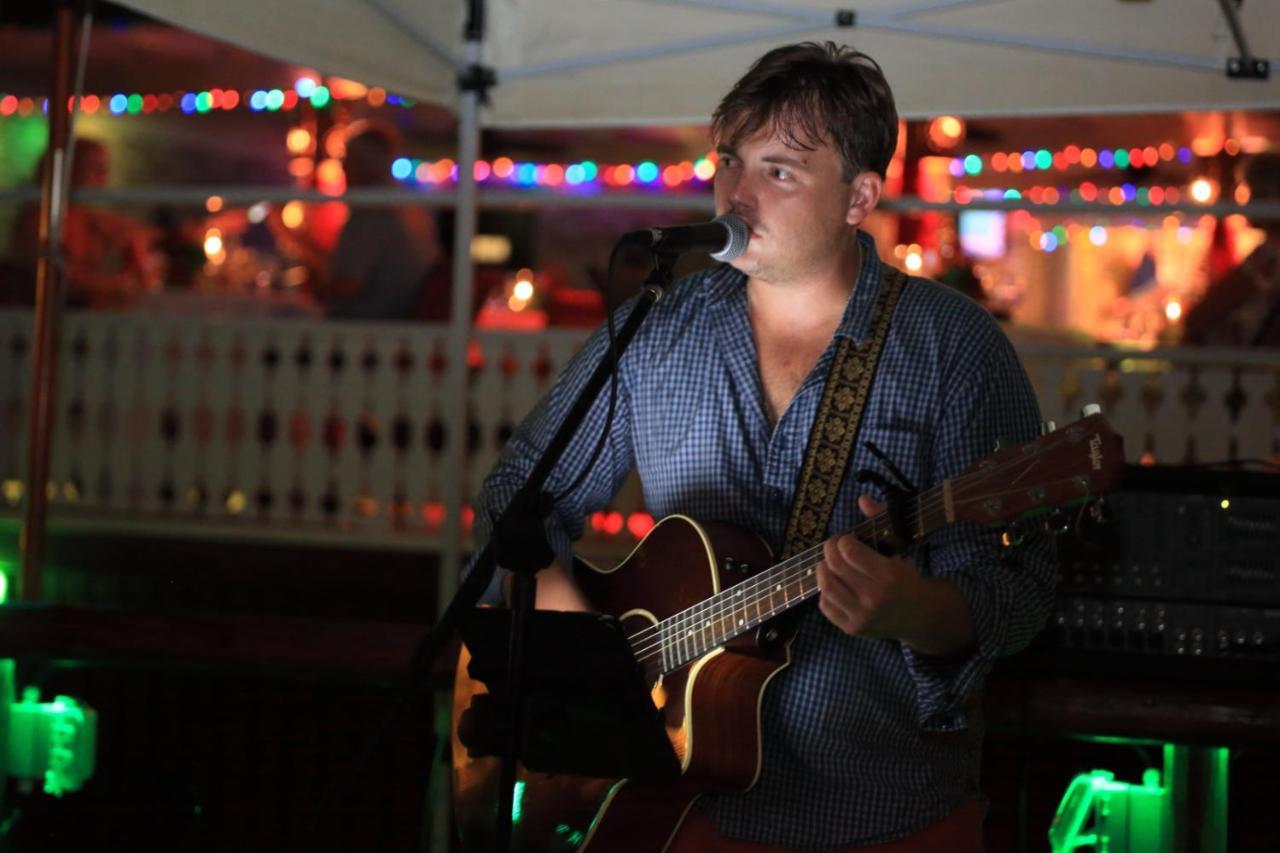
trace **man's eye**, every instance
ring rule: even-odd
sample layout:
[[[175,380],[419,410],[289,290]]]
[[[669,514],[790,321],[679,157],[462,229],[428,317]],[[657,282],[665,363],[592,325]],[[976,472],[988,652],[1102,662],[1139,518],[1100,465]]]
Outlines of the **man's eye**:
[[[792,175],[789,170],[780,167],[776,167],[770,171],[773,177],[781,181],[789,181],[792,179]]]

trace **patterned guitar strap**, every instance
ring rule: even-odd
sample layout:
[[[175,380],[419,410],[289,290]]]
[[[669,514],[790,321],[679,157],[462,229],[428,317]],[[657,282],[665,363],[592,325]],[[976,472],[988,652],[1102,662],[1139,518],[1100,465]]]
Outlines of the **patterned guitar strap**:
[[[825,540],[831,516],[857,437],[864,409],[889,330],[894,309],[907,278],[905,273],[884,263],[871,334],[860,346],[847,337],[840,337],[809,437],[780,557],[784,560]],[[785,637],[794,630],[795,619],[784,616],[777,627]]]

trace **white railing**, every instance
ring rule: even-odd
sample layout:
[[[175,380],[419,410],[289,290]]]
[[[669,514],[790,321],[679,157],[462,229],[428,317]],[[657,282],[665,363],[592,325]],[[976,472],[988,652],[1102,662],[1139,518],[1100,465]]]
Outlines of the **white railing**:
[[[1079,406],[1092,401],[1100,404],[1109,421],[1126,438],[1126,454],[1130,462],[1170,464],[1207,464],[1253,460],[1280,462],[1280,355],[1260,350],[1210,350],[1190,348],[1138,352],[1099,348],[1023,346],[1018,349],[1037,392],[1044,417],[1062,424],[1079,416]]]
[[[446,327],[79,313],[68,315],[62,336],[50,482],[50,523],[178,535],[281,539],[436,550],[444,517],[441,481],[445,453],[466,453],[463,494],[473,496],[508,434],[586,337],[582,330],[527,333],[478,333],[471,348],[471,388],[466,400],[443,399]],[[1280,458],[1280,359],[1251,352],[1175,350],[1136,354],[1103,349],[1029,346],[1019,348],[1047,417],[1066,424],[1085,402],[1100,402],[1114,427],[1125,435],[1129,460],[1168,463]],[[0,316],[0,516],[19,518],[26,444],[31,314],[12,310]],[[626,549],[647,526],[637,484],[632,481],[609,510],[592,518],[588,543],[602,550]],[[471,427],[465,444],[444,434],[445,412],[455,405],[467,406]]]

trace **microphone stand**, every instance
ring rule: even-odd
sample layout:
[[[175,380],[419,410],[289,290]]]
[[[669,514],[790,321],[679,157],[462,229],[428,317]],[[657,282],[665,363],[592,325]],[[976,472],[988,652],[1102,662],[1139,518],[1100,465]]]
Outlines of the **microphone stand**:
[[[438,623],[415,651],[414,671],[417,678],[424,677],[466,613],[473,609],[490,583],[499,561],[514,574],[507,668],[509,694],[497,813],[496,850],[513,849],[512,825],[517,763],[524,743],[523,677],[528,615],[534,608],[537,572],[549,565],[554,555],[545,537],[544,521],[553,509],[553,497],[543,488],[614,369],[613,353],[607,353],[583,386],[571,408],[522,487],[497,520],[492,538],[476,559],[470,572]],[[614,340],[618,362],[649,312],[673,281],[673,267],[679,254],[658,250],[643,290]]]

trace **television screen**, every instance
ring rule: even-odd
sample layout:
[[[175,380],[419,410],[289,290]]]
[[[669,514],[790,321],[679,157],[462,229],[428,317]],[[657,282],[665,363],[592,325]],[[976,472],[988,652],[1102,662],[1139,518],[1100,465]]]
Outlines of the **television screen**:
[[[961,211],[958,217],[960,245],[963,251],[971,258],[987,260],[1003,257],[1006,252],[1006,213],[1002,211],[978,211]]]

